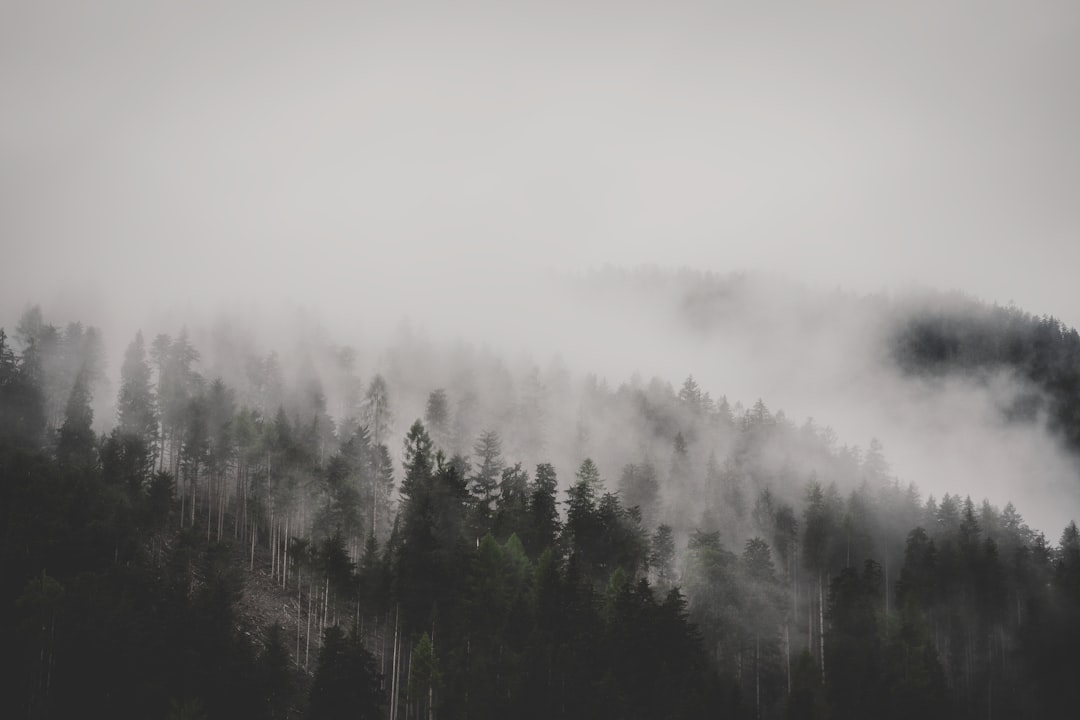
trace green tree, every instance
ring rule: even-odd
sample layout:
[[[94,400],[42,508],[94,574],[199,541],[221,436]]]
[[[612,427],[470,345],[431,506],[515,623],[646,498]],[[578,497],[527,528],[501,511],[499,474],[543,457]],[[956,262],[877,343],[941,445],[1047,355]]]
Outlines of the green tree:
[[[63,425],[59,430],[57,452],[58,457],[63,463],[80,467],[90,467],[97,462],[96,439],[92,428],[93,414],[90,403],[91,399],[86,374],[81,372],[78,376],[67,403]]]
[[[853,568],[844,568],[830,585],[828,617],[830,621],[825,648],[827,693],[833,716],[839,719],[871,717],[884,714],[882,679],[882,654],[877,615],[881,604],[881,567],[871,560],[867,560],[861,575]]]
[[[782,619],[783,598],[780,585],[777,579],[769,545],[761,538],[753,538],[747,541],[742,558],[743,586],[742,595],[744,627],[748,635],[747,641],[753,658],[753,681],[752,694],[754,698],[755,715],[761,718],[763,706],[768,700],[779,695],[777,688],[780,674],[779,630]]]
[[[450,414],[449,403],[445,389],[440,388],[431,392],[428,397],[425,410],[425,422],[436,446],[443,449],[448,449],[450,438]]]
[[[433,719],[441,682],[441,676],[431,637],[425,632],[417,642],[412,651],[409,684],[407,690],[407,695],[410,701],[416,709],[419,717]]]
[[[662,523],[652,536],[650,548],[649,565],[658,588],[664,591],[669,590],[676,581],[674,566],[675,554],[675,546],[671,527]]]
[[[493,535],[500,541],[504,541],[520,529],[524,529],[526,525],[529,482],[528,473],[522,467],[522,463],[517,463],[513,466],[504,468],[498,487],[499,494],[496,503],[495,515],[492,527]]]
[[[585,458],[576,474],[577,480],[567,491],[567,519],[564,531],[568,548],[592,571],[592,563],[596,556],[600,539],[600,525],[597,502],[599,493],[603,488],[598,468],[590,458]]]
[[[382,376],[377,374],[369,384],[363,404],[363,418],[375,446],[379,446],[386,441],[393,418],[390,402],[388,386]]]
[[[121,384],[117,399],[118,432],[125,438],[136,438],[144,456],[138,465],[143,466],[143,477],[148,477],[154,465],[158,434],[158,422],[149,365],[142,333],[138,332],[126,351],[121,369]]]
[[[315,675],[309,697],[308,717],[312,720],[376,719],[383,717],[382,713],[385,702],[374,657],[364,648],[357,637],[345,635],[338,626],[333,625],[325,629]]]
[[[19,445],[35,448],[41,444],[45,427],[44,400],[40,387],[34,379],[31,366],[25,356],[17,358],[2,328],[0,328],[0,437]]]
[[[639,507],[641,512],[644,524],[650,525],[657,516],[659,508],[658,503],[659,486],[654,468],[651,463],[646,462],[639,464],[630,464],[624,467],[620,478],[619,489],[620,498],[627,508]]]
[[[547,549],[556,547],[560,529],[560,520],[557,505],[557,495],[558,483],[555,469],[551,464],[543,463],[537,466],[528,503],[528,513],[527,528],[523,535],[523,540],[530,556],[537,557]]]
[[[484,531],[488,529],[492,512],[492,505],[504,465],[502,455],[501,438],[496,431],[490,430],[482,433],[473,449],[479,459],[476,471],[472,478],[472,490],[477,514],[478,530]]]
[[[290,667],[290,657],[283,628],[279,625],[273,624],[266,628],[266,644],[257,661],[256,671],[259,696],[265,701],[264,716],[272,720],[280,720],[288,717],[289,709],[294,705],[297,685]]]

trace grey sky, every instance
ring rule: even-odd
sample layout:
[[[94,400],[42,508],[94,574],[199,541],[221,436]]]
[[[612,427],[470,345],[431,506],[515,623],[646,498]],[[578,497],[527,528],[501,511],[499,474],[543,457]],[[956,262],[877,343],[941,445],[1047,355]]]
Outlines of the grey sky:
[[[334,309],[398,297],[402,308],[431,302],[418,287],[444,289],[539,265],[558,269],[647,262],[721,270],[764,268],[826,286],[870,290],[918,283],[958,289],[1080,323],[1075,269],[1080,263],[1080,97],[1079,6],[1074,2],[866,3],[652,3],[66,2],[4,0],[0,5],[0,231],[4,246],[0,291],[6,320],[28,300],[50,301],[60,287],[73,287],[66,297],[96,296],[111,310],[146,294],[165,301],[289,296]]]
[[[585,311],[525,280],[545,271],[649,263],[717,271],[764,270],[816,287],[871,291],[920,285],[959,290],[1080,325],[1080,133],[1080,4],[1071,1],[846,3],[598,2],[437,3],[0,0],[0,325],[11,327],[27,302],[40,302],[55,323],[77,318],[105,327],[112,365],[134,328],[175,331],[186,308],[207,314],[223,304],[269,311],[300,301],[344,331],[395,326],[401,314],[479,340],[540,344],[553,353],[580,344],[593,368],[619,382],[633,368],[679,380],[688,372],[748,403],[759,396],[800,418],[812,413],[856,444],[880,434],[900,473],[931,487],[987,488],[987,462],[1007,484],[1035,457],[1060,465],[1044,474],[1055,482],[1075,469],[1036,433],[1001,442],[978,397],[958,391],[911,402],[909,388],[873,374],[861,379],[847,345],[788,332],[782,302],[764,335],[699,341],[663,333],[663,312],[645,306]],[[957,421],[946,452],[924,428],[947,409]],[[1066,512],[1047,489],[1040,517],[1052,528]],[[790,352],[763,353],[773,337],[795,345]]]

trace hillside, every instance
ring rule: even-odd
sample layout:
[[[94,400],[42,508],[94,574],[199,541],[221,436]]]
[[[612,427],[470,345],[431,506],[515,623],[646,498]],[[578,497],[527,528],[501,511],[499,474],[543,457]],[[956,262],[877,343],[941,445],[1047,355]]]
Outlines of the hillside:
[[[99,333],[78,323],[56,328],[32,309],[10,339],[0,335],[1,597],[8,610],[1,638],[12,672],[4,675],[5,714],[44,718],[90,713],[118,717],[430,717],[982,717],[986,715],[1064,717],[1077,701],[1068,639],[1080,632],[1080,532],[1029,527],[1009,500],[926,490],[891,469],[882,441],[852,446],[813,420],[796,422],[759,400],[745,405],[689,377],[677,384],[635,377],[613,388],[604,378],[506,360],[492,351],[443,351],[414,336],[389,347],[385,368],[361,383],[351,354],[330,342],[306,342],[298,359],[234,341],[231,355],[198,347],[186,332],[130,342],[120,369],[115,427],[96,432],[92,399],[104,376]],[[1049,430],[1069,438],[1069,366],[1076,335],[1053,321],[975,304],[947,316],[889,306],[902,321],[884,326],[892,360],[903,373],[979,377],[980,368],[1007,368],[1040,389],[1034,415],[1006,406],[1009,422],[1029,425],[1042,409],[1057,419]]]

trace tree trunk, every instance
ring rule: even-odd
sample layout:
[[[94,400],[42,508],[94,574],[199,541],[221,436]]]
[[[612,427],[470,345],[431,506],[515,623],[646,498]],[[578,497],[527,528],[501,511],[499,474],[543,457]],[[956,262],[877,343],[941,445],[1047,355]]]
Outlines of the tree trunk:
[[[288,574],[288,554],[289,532],[289,516],[286,516],[283,554],[282,588],[286,589]]]
[[[888,615],[890,610],[890,597],[889,572],[889,566],[888,555],[886,552],[884,559],[884,571],[885,593],[885,607],[886,615]]]
[[[390,720],[396,720],[398,700],[398,663],[399,641],[399,628],[400,610],[398,605],[395,614],[394,634],[392,659],[391,686]]]
[[[234,539],[240,538],[240,523],[242,508],[242,498],[243,494],[242,481],[242,471],[243,463],[238,459],[236,467],[236,478],[235,501],[236,506],[234,514]]]
[[[227,495],[226,482],[226,478],[224,472],[219,480],[219,494],[218,513],[217,536],[217,542],[221,543],[224,524],[224,512],[226,504]]]
[[[302,584],[301,571],[298,570],[297,580],[298,578],[297,617],[297,630],[296,653],[296,666],[298,670],[300,666],[300,653],[301,631],[301,596]]]
[[[190,523],[193,528],[194,526],[198,481],[199,465],[197,461],[194,465],[191,480],[191,500],[192,498],[191,509]]]
[[[272,579],[276,577],[276,558],[274,545],[273,541],[275,528],[274,519],[273,507],[272,503],[269,509],[268,542],[268,549],[271,555],[271,570],[270,575]]]
[[[761,716],[760,699],[760,684],[759,661],[759,635],[755,630],[755,647],[754,666],[755,688],[755,717],[760,720]]]
[[[824,622],[823,599],[823,590],[821,574],[819,572],[818,583],[818,598],[819,620],[819,629],[820,665],[823,684],[825,677],[825,663],[824,640]]]
[[[206,491],[207,489],[207,543],[209,544],[211,537],[213,501],[214,488],[213,487],[214,474],[212,471],[208,479]]]
[[[413,655],[411,648],[408,655],[406,678],[406,692],[411,686],[411,676]],[[408,720],[411,698],[409,698],[407,693],[406,700],[406,720]]]
[[[786,662],[786,674],[788,695],[792,691],[791,668],[791,658],[790,635],[790,623],[785,620],[784,629],[785,652]]]

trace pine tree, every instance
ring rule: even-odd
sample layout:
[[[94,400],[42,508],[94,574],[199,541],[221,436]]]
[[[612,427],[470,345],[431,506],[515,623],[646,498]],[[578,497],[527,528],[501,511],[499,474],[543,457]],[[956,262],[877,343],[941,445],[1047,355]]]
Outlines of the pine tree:
[[[2,328],[0,328],[0,435],[17,444],[36,448],[41,444],[45,427],[44,400],[40,387],[34,380],[32,370],[25,357],[17,358]]]
[[[560,530],[557,495],[558,483],[555,469],[551,464],[543,463],[537,466],[528,503],[528,515],[527,528],[523,535],[523,541],[531,557],[537,557],[546,550],[555,547]]]
[[[640,464],[630,464],[624,467],[619,485],[620,498],[626,507],[631,508],[636,507],[640,509],[644,524],[650,525],[657,516],[659,510],[658,503],[659,487],[655,471],[651,463],[645,462]]]
[[[315,675],[310,692],[308,717],[312,720],[375,720],[383,717],[382,711],[385,701],[374,657],[364,648],[357,637],[345,635],[337,625],[331,625],[325,630]]]
[[[90,404],[91,398],[85,373],[80,373],[77,377],[65,410],[65,418],[58,436],[57,456],[63,463],[81,467],[92,467],[97,459],[95,435],[92,428],[93,414]]]
[[[118,431],[122,439],[135,441],[131,447],[137,448],[140,456],[134,463],[143,469],[143,478],[148,477],[154,466],[158,435],[158,421],[156,413],[155,400],[151,384],[151,370],[148,362],[142,333],[138,332],[126,351],[121,371],[121,385],[117,400]]]
[[[447,395],[444,389],[440,388],[431,392],[428,397],[425,410],[425,422],[436,446],[443,449],[447,449],[450,441],[450,413]]]
[[[478,457],[478,464],[476,472],[473,477],[471,490],[474,496],[478,517],[481,529],[486,530],[487,524],[490,520],[492,509],[491,505],[495,498],[495,494],[503,468],[502,450],[501,439],[498,433],[492,429],[482,434],[474,447],[474,451]]]
[[[649,565],[658,588],[663,591],[670,589],[676,582],[674,566],[675,552],[675,546],[671,526],[661,524],[652,536],[650,548]]]
[[[370,434],[374,445],[378,446],[387,441],[390,427],[393,417],[390,404],[389,392],[386,382],[381,375],[376,375],[369,384],[363,404],[363,418]]]

